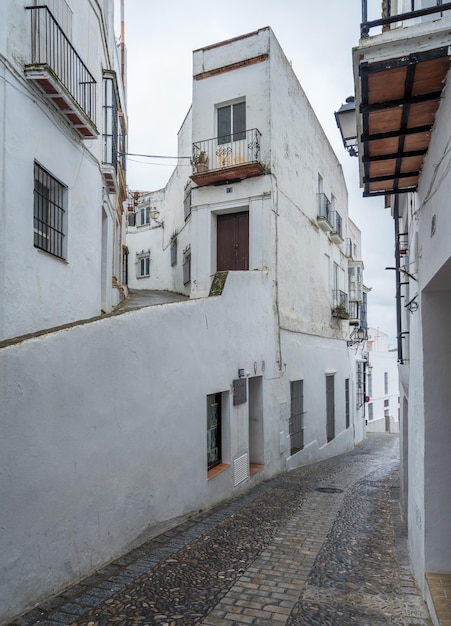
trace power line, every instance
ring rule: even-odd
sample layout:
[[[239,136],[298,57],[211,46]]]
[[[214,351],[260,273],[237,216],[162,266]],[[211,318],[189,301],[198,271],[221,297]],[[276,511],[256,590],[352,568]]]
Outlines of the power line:
[[[178,156],[156,155],[143,154],[135,153],[118,153],[118,156],[131,156],[148,158],[167,159],[190,159],[193,157],[183,156]]]

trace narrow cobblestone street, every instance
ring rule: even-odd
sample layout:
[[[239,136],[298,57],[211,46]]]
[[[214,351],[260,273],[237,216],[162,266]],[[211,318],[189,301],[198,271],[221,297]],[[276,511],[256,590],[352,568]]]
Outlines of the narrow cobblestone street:
[[[231,626],[235,624],[305,626],[342,626],[355,624],[359,626],[431,626],[427,609],[416,588],[408,567],[407,534],[399,510],[399,437],[385,434],[371,435],[352,452],[292,471],[261,484],[244,495],[192,518],[175,528],[147,542],[67,591],[13,622],[14,626],[40,626],[171,625]]]

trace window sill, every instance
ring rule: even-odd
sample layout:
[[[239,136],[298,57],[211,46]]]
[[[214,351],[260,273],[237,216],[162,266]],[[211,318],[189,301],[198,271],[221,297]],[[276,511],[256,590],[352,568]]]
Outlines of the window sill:
[[[261,470],[264,466],[264,464],[262,464],[250,463],[250,467],[249,471],[250,477],[251,477]]]
[[[210,480],[230,467],[230,464],[228,464],[222,463],[218,465],[209,470],[207,474],[207,480]]]

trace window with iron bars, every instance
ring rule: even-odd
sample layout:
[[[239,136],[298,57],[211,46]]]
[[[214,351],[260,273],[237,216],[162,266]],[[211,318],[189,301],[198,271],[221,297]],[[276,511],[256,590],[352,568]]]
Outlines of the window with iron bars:
[[[190,282],[191,280],[191,250],[189,245],[183,252],[183,283],[186,284]]]
[[[357,370],[357,380],[356,404],[358,409],[364,405],[365,395],[365,382],[364,371],[365,363],[361,361],[356,362]]]
[[[292,455],[304,448],[304,429],[303,390],[303,380],[290,381],[290,414],[289,423],[290,445],[290,454]]]
[[[348,377],[346,380],[345,378],[345,412],[346,428],[347,430],[350,426],[350,381]]]
[[[184,205],[184,217],[185,221],[191,214],[192,194],[191,186],[190,183],[188,183],[185,188]]]
[[[103,107],[104,117],[103,140],[103,163],[112,165],[117,172],[118,155],[118,104],[116,92],[117,87],[116,82],[116,76],[115,72],[109,72],[104,77],[104,98]]]
[[[35,162],[34,167],[34,246],[62,259],[66,258],[66,244],[65,240],[66,224],[66,209],[67,187],[54,178],[51,174]]]
[[[174,234],[171,239],[170,248],[171,262],[171,266],[175,266],[177,263],[177,243],[178,245],[177,235]]]

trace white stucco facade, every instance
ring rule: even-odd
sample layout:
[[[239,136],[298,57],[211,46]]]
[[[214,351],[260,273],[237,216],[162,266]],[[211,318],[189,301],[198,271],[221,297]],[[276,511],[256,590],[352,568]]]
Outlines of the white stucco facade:
[[[408,522],[410,560],[414,575],[428,602],[434,624],[438,624],[427,580],[428,574],[451,574],[451,543],[449,539],[449,519],[451,511],[450,460],[451,423],[449,416],[451,397],[449,381],[451,368],[449,358],[450,332],[447,322],[451,300],[451,253],[449,244],[451,233],[451,219],[447,208],[451,187],[449,159],[451,105],[449,101],[449,34],[451,15],[449,11],[440,12],[438,3],[415,3],[415,9],[432,7],[435,12],[388,26],[382,34],[363,38],[354,53],[354,66],[356,81],[356,104],[361,105],[363,97],[357,71],[360,63],[386,69],[387,59],[392,67],[408,58],[420,63],[435,60],[440,67],[438,85],[430,89],[416,82],[421,75],[419,69],[411,74],[413,93],[431,99],[433,90],[441,96],[430,110],[433,114],[423,150],[426,154],[417,173],[414,164],[404,165],[407,176],[417,176],[416,192],[392,193],[390,203],[398,235],[395,247],[398,258],[398,339],[401,457],[401,503]],[[390,102],[394,93],[386,73],[387,91],[374,106],[381,106]],[[410,133],[425,125],[425,117],[409,121]],[[401,2],[392,8],[394,12],[411,11],[411,3]],[[389,174],[373,180],[377,183],[392,178]],[[429,67],[428,79],[435,75]],[[389,122],[384,129],[394,131]],[[362,144],[370,140],[362,134]],[[409,107],[414,103],[404,96]],[[399,163],[404,155],[398,154]],[[364,174],[363,161],[360,174]],[[397,183],[402,188],[400,177]]]
[[[5,621],[118,556],[141,537],[236,494],[277,473],[351,449],[364,435],[364,396],[366,359],[361,344],[346,345],[352,329],[346,310],[349,266],[361,263],[360,230],[348,220],[347,195],[341,167],[271,29],[265,29],[194,52],[193,104],[179,133],[179,156],[196,155],[193,144],[215,136],[214,149],[228,156],[242,140],[218,142],[217,109],[245,102],[246,129],[258,129],[261,139],[251,159],[241,156],[227,171],[231,178],[219,180],[224,172],[209,152],[211,184],[203,184],[182,158],[165,189],[136,195],[135,224],[128,227],[129,279],[130,288],[169,290],[190,296],[186,301],[146,308],[85,323],[21,341],[0,343],[1,394],[5,436],[1,438],[0,474],[15,477],[0,483],[1,558],[7,581],[0,600]],[[243,214],[248,232],[238,243],[242,268],[223,270],[219,234],[226,218],[236,227]],[[341,215],[340,223],[329,213],[319,215],[324,207]]]
[[[401,205],[402,223],[409,233],[409,268],[418,281],[410,279],[407,302],[415,298],[412,312],[403,309],[403,330],[410,332],[407,347],[408,361],[400,367],[402,430],[404,438],[404,466],[407,479],[404,486],[404,497],[409,519],[409,541],[414,569],[418,580],[424,584],[424,573],[451,573],[451,554],[448,519],[450,513],[451,493],[447,477],[450,465],[449,446],[451,433],[449,420],[450,392],[448,383],[450,371],[448,355],[450,341],[447,321],[451,295],[451,257],[449,245],[451,222],[445,205],[451,189],[451,180],[447,163],[450,106],[446,96],[449,91],[449,77],[436,119],[417,194],[406,199]]]
[[[104,119],[103,70],[115,70],[116,48],[113,29],[113,11],[110,3],[79,2],[72,11],[63,0],[41,3],[50,9],[25,9],[30,3],[19,0],[6,0],[1,6],[0,69],[2,76],[0,87],[1,166],[0,171],[0,217],[2,225],[2,257],[0,261],[0,287],[4,295],[0,303],[0,340],[99,315],[102,310],[107,311],[119,301],[116,290],[112,288],[113,256],[117,196],[109,193],[102,176]],[[68,33],[70,44],[58,52],[59,56],[69,55],[70,45],[76,50],[95,81],[89,102],[89,115],[85,114],[87,126],[95,128],[92,138],[83,138],[53,102],[43,92],[38,86],[40,81],[26,73],[31,67],[48,77],[43,50],[50,42],[43,43],[44,28],[35,31],[31,21],[39,14],[42,25],[57,17]],[[47,231],[36,224],[36,209],[34,216],[35,164],[39,168],[48,190],[39,194],[45,206],[39,210],[49,212]],[[55,180],[61,192],[61,214],[58,218],[50,216],[54,206],[51,186]],[[62,252],[49,252],[48,241],[53,235],[53,229],[62,231]],[[41,47],[42,59],[33,54],[31,41],[34,31]],[[68,100],[67,90],[58,83],[58,87]]]
[[[273,326],[277,339],[279,375],[284,382],[279,386],[285,399],[290,381],[304,379],[305,384],[325,388],[326,372],[336,377],[337,393],[340,400],[339,439],[326,445],[330,452],[346,449],[362,438],[364,431],[363,406],[356,407],[356,349],[348,350],[346,344],[352,329],[347,321],[331,316],[337,292],[348,295],[348,271],[350,263],[361,258],[360,230],[348,218],[347,193],[342,170],[291,67],[271,30],[267,28],[195,51],[193,57],[193,103],[179,133],[179,156],[186,157],[199,145],[211,151],[210,142],[203,139],[218,136],[217,112],[220,107],[245,102],[246,128],[257,129],[261,135],[259,159],[264,165],[263,175],[226,180],[219,184],[198,185],[189,179],[186,163],[182,158],[165,189],[140,195],[136,211],[135,225],[128,229],[127,244],[130,250],[129,283],[132,288],[173,290],[197,298],[207,298],[218,266],[218,225],[220,217],[246,212],[249,222],[248,272],[267,271],[270,278],[267,285],[274,301]],[[290,467],[319,457],[326,438],[324,410],[321,397],[316,401],[305,414],[305,447],[290,460]],[[341,237],[337,241],[321,228],[318,218],[319,196],[326,197],[342,219]],[[209,156],[211,169],[220,168],[221,144],[216,142]],[[191,260],[190,280],[184,283],[182,270],[183,252],[188,248]],[[352,418],[345,419],[345,384],[348,388]],[[249,302],[248,324],[258,310],[259,302]],[[177,262],[171,257],[171,237],[177,240]],[[143,216],[154,207],[158,212],[157,220]],[[148,274],[140,260],[147,255],[150,259]],[[307,381],[307,373],[315,372],[315,380]],[[190,192],[190,208],[187,212],[185,200]]]
[[[367,378],[367,393],[368,399],[366,419],[366,432],[384,432],[399,433],[399,385],[397,355],[396,350],[389,349],[388,335],[376,328],[369,328],[367,345],[369,364]]]

